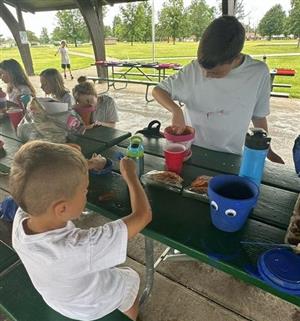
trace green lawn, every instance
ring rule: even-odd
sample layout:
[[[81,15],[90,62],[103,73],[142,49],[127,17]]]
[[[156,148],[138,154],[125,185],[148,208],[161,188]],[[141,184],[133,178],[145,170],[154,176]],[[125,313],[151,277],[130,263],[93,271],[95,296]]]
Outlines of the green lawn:
[[[155,60],[162,62],[176,62],[184,65],[190,62],[196,55],[198,44],[193,42],[178,42],[174,45],[171,43],[156,43],[155,48]],[[152,61],[152,43],[136,43],[132,46],[128,43],[118,43],[115,45],[106,45],[106,56],[118,60],[129,60],[141,59]],[[296,45],[296,40],[279,40],[277,41],[247,41],[244,48],[243,52],[252,55],[263,55],[283,53],[300,53],[300,49]],[[58,56],[54,57],[56,51],[56,47],[33,47],[31,50],[33,58],[35,71],[38,75],[43,69],[51,67],[60,68],[60,60]],[[300,72],[300,56],[285,56],[283,57],[268,57],[267,62],[270,69],[278,67],[281,68],[290,68]],[[276,89],[276,91],[289,92],[291,97],[300,98],[300,83],[298,80],[298,74],[294,77],[276,77],[276,82],[292,84],[292,88],[282,89]],[[95,60],[91,58],[72,55],[71,57],[73,70],[87,67]],[[10,58],[15,58],[20,61],[20,57],[17,48],[8,48],[6,49],[0,48],[0,60]],[[69,50],[89,54],[93,54],[92,46],[89,43],[76,48],[70,45]]]

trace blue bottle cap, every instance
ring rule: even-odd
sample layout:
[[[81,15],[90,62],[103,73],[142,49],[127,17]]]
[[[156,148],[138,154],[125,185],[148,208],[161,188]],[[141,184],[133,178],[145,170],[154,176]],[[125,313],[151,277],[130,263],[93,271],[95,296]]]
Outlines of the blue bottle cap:
[[[261,276],[268,284],[275,287],[280,290],[296,295],[300,295],[300,257],[291,251],[286,249],[275,248],[265,252],[261,255],[258,261],[258,269]]]

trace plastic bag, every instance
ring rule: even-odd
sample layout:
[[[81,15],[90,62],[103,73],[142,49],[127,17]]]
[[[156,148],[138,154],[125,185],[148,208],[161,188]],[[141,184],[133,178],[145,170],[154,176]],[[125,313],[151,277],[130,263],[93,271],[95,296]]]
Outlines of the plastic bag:
[[[12,222],[16,213],[18,206],[17,204],[11,196],[6,196],[2,202],[0,204],[0,218],[6,221]]]
[[[293,158],[296,172],[300,178],[300,134],[295,140],[293,150]]]
[[[68,135],[72,133],[83,133],[84,127],[80,116],[73,111],[69,111],[52,114],[48,114],[43,107],[41,102],[36,98],[32,98],[27,109],[24,117],[18,126],[17,131],[17,135],[21,140],[25,142],[31,140],[39,139],[57,143],[65,143]]]

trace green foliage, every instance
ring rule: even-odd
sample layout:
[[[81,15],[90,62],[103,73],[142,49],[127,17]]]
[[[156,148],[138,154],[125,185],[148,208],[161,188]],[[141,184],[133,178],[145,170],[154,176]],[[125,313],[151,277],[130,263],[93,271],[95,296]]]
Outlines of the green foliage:
[[[48,31],[46,27],[43,27],[41,33],[40,38],[40,42],[43,44],[48,44],[50,42],[50,38],[48,34]]]
[[[85,42],[89,40],[89,34],[86,25],[82,16],[78,9],[74,9],[70,10],[65,10],[59,11],[55,14],[58,20],[58,26],[53,30],[52,36],[53,40],[59,40],[63,39],[70,43],[73,42],[76,48],[78,41]]]
[[[215,11],[213,7],[209,7],[206,3],[205,0],[193,0],[189,8],[188,9],[188,15],[190,23],[190,31],[192,35],[196,36],[196,40],[200,39],[203,33],[206,28],[214,18],[214,11]]]
[[[290,12],[289,21],[289,29],[290,33],[291,33],[298,36],[299,38],[300,34],[300,0],[293,0],[292,3],[292,7]]]
[[[273,6],[264,16],[261,20],[259,24],[258,29],[259,33],[263,36],[268,36],[269,40],[271,40],[272,35],[276,35],[283,34],[285,25],[286,17],[285,13],[280,4],[277,5]]]
[[[35,42],[39,42],[39,38],[35,35],[35,33],[29,30],[25,31],[27,32],[27,36],[28,40],[30,43]]]
[[[159,14],[159,23],[157,29],[158,36],[162,39],[163,38],[173,38],[173,44],[175,44],[176,38],[182,37],[182,36],[186,35],[189,27],[188,22],[187,13],[184,7],[183,0],[168,0],[163,4],[163,8]]]

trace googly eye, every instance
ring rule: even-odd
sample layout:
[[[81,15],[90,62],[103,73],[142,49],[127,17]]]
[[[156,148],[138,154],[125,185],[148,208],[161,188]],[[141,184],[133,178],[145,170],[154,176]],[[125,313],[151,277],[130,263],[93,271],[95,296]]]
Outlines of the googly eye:
[[[236,211],[232,209],[229,209],[225,211],[225,214],[230,217],[235,217],[237,215]]]
[[[217,212],[218,210],[218,206],[216,202],[214,201],[212,201],[211,204],[212,209],[216,210]]]

